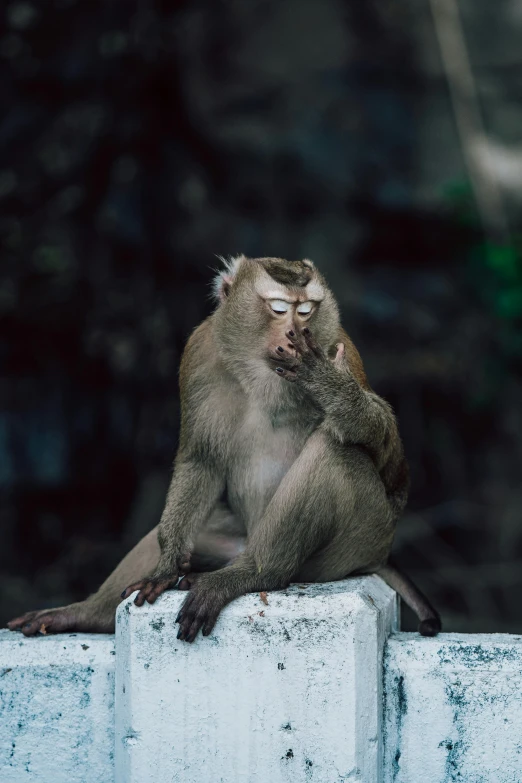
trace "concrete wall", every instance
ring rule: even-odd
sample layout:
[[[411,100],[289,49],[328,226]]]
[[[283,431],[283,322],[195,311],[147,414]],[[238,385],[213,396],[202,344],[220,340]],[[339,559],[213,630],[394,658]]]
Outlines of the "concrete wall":
[[[114,779],[114,688],[115,656],[113,636],[71,634],[25,639],[22,635],[0,630],[0,783],[111,783]]]
[[[387,645],[385,663],[384,783],[448,783],[459,780],[463,783],[520,783],[522,779],[522,637],[496,634],[481,635],[445,634],[433,639],[421,639],[415,634],[400,633],[392,636]]]
[[[157,783],[174,780],[184,783],[285,782],[310,780],[378,781],[381,761],[382,652],[394,620],[395,594],[377,577],[368,577],[324,585],[294,586],[283,592],[268,594],[268,606],[255,593],[243,597],[227,607],[213,634],[191,646],[176,639],[177,627],[174,622],[184,595],[171,593],[143,611],[128,602],[119,610],[116,635],[118,650],[116,686],[120,707],[116,720],[116,745],[117,783],[144,783],[149,769],[154,768]]]
[[[442,634],[434,640],[395,631],[395,595],[375,576],[324,585],[295,586],[269,595],[266,606],[257,594],[249,594],[226,608],[212,635],[191,645],[177,641],[175,619],[183,594],[165,594],[154,606],[137,609],[129,599],[118,612],[116,637],[76,634],[30,639],[5,631],[0,632],[0,783],[269,783],[349,781],[355,783],[521,783],[522,771],[522,636]]]

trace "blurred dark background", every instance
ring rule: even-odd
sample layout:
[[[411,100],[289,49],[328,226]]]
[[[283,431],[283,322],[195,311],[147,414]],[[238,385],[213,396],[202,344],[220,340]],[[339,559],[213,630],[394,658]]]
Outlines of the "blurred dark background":
[[[325,274],[341,304],[344,324],[361,350],[372,385],[395,406],[412,470],[411,499],[396,539],[396,558],[441,609],[447,630],[522,632],[522,488],[520,484],[522,405],[522,269],[520,233],[522,192],[522,14],[518,0],[460,0],[461,21],[484,128],[459,129],[429,1],[247,0],[150,1],[16,0],[2,5],[0,35],[0,531],[0,622],[24,610],[76,601],[95,588],[127,550],[159,520],[178,435],[177,367],[187,335],[211,310],[209,284],[218,253],[312,258]],[[469,154],[478,173],[501,196],[493,206],[477,210]],[[503,229],[491,236],[500,209]]]

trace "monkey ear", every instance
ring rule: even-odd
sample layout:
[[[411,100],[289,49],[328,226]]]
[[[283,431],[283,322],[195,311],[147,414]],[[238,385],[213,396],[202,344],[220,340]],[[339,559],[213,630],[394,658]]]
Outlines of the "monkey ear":
[[[233,279],[231,275],[223,274],[220,277],[220,284],[217,290],[217,294],[220,301],[224,301],[224,300],[229,294]]]
[[[219,272],[214,279],[213,284],[213,292],[214,298],[221,302],[225,300],[230,292],[233,282],[240,264],[245,258],[244,254],[235,258],[231,258],[228,260],[218,255],[219,260],[223,263],[224,269]]]

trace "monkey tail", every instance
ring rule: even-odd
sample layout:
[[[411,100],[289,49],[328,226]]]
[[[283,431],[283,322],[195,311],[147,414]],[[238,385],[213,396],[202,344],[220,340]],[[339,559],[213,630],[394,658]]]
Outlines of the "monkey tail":
[[[420,634],[424,636],[436,636],[441,630],[442,626],[440,617],[438,613],[423,594],[416,586],[411,579],[397,570],[394,566],[387,564],[375,572],[393,589],[398,593],[405,602],[415,613],[420,621],[418,628]]]

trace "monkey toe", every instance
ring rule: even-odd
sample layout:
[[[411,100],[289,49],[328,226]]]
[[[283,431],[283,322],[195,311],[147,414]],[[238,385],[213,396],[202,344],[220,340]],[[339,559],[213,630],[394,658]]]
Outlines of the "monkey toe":
[[[38,633],[45,635],[48,633],[53,633],[65,630],[64,626],[67,624],[60,621],[56,614],[54,615],[50,613],[42,613],[38,612],[36,616],[23,625],[21,630],[24,636],[28,637],[36,635]]]
[[[190,643],[194,641],[200,628],[200,620],[197,618],[187,617],[181,621],[177,636],[178,639]]]
[[[39,633],[43,635],[50,633],[58,633],[71,630],[76,630],[78,627],[77,616],[70,610],[60,608],[53,610],[44,610],[29,612],[19,617],[14,619],[7,624],[9,629],[14,631],[20,630],[24,636],[29,637],[34,636]]]
[[[200,630],[204,636],[208,636],[211,632],[217,619],[217,613],[208,614],[205,610],[201,610],[194,614],[190,614],[182,617],[177,636],[178,639],[190,643],[194,642]]]
[[[442,625],[439,616],[430,618],[421,621],[418,628],[420,635],[430,637],[435,637],[442,629]]]
[[[222,607],[215,602],[211,601],[203,594],[199,594],[195,591],[189,594],[179,612],[176,621],[180,626],[178,631],[177,638],[184,641],[191,643],[195,640],[200,629],[204,635],[208,636],[214,627]]]
[[[22,627],[30,622],[38,613],[37,611],[32,611],[24,614],[18,617],[13,619],[7,623],[7,628],[12,631],[21,630]]]

